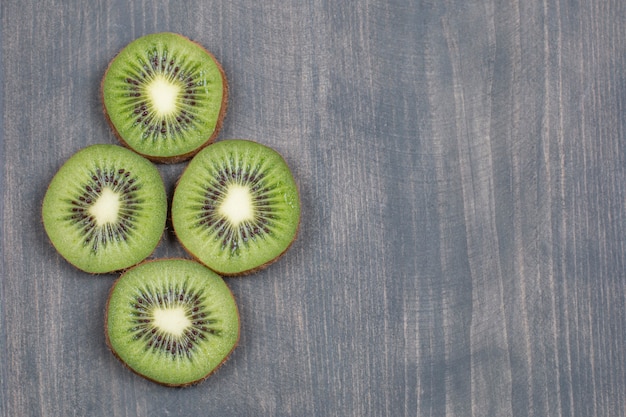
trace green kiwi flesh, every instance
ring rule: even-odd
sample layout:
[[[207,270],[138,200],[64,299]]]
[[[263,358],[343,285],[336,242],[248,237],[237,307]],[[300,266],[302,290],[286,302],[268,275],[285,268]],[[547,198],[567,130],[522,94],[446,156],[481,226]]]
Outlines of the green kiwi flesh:
[[[134,372],[157,383],[169,386],[186,386],[202,381],[217,369],[227,358],[238,343],[240,326],[238,311],[234,297],[221,277],[204,266],[194,261],[182,259],[165,259],[145,262],[126,271],[114,284],[107,302],[105,323],[107,344],[115,356]]]
[[[256,271],[271,263],[286,251],[296,237],[300,219],[300,202],[297,186],[290,170],[283,158],[273,149],[252,141],[235,139],[220,141],[206,147],[192,159],[178,181],[173,197],[171,213],[174,230],[183,247],[195,258],[221,275],[240,275]]]
[[[150,255],[159,243],[164,230],[167,213],[167,202],[164,184],[156,167],[148,160],[121,146],[101,144],[87,147],[77,152],[66,161],[54,176],[50,183],[43,200],[42,215],[45,230],[52,244],[65,259],[81,270],[92,273],[107,273],[127,268],[140,262]]]
[[[215,57],[200,45],[181,35],[173,33],[155,33],[136,39],[119,52],[110,63],[102,80],[101,91],[105,113],[116,134],[122,143],[153,161],[171,163],[178,162],[189,158],[204,146],[213,141],[221,127],[227,105],[228,88],[223,69]]]

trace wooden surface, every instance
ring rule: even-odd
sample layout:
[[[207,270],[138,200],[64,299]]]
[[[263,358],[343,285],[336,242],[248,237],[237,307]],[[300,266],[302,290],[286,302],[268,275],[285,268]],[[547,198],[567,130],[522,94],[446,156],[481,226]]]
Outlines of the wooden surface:
[[[27,1],[1,1],[0,128],[1,164],[0,407],[1,416],[536,416],[622,417],[626,415],[626,4],[623,0],[541,1],[478,0],[250,1]],[[272,146],[284,155],[299,183],[303,207],[300,237],[282,260],[257,275],[227,280],[238,301],[242,317],[241,341],[230,360],[204,384],[185,389],[166,389],[129,373],[105,348],[102,323],[105,298],[116,275],[88,276],[70,267],[50,246],[40,222],[40,206],[47,184],[63,161],[87,144],[116,142],[99,105],[98,86],[109,59],[132,39],[154,31],[179,31],[206,46],[222,62],[231,86],[230,106],[220,138],[248,138]],[[169,230],[154,257],[186,256]],[[184,164],[160,167],[171,193]]]

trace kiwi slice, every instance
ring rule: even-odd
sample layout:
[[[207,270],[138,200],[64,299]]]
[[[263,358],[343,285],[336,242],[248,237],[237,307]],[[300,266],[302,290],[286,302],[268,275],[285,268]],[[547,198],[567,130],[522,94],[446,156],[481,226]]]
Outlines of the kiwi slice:
[[[150,255],[157,246],[164,231],[167,209],[167,202],[164,184],[158,170],[150,161],[121,146],[101,144],[87,147],[70,157],[54,176],[43,199],[42,216],[45,230],[52,244],[65,259],[80,269],[92,273],[105,273],[127,268],[140,262]]]
[[[136,39],[119,52],[110,63],[102,80],[101,91],[105,113],[116,134],[122,143],[153,161],[172,163],[188,159],[201,148],[213,141],[220,129],[226,111],[228,91],[226,79],[222,67],[212,54],[197,43],[181,35],[173,33],[156,33]]]
[[[233,295],[221,277],[197,262],[183,259],[166,259],[145,262],[126,271],[115,283],[110,293],[106,308],[105,329],[106,342],[113,354],[134,372],[152,381],[169,386],[185,386],[202,381],[212,373],[225,361],[237,344],[240,328],[238,311]]]
[[[195,258],[221,275],[239,275],[255,271],[269,264],[286,251],[296,236],[300,219],[300,203],[297,187],[291,172],[283,158],[273,149],[252,141],[235,139],[217,142],[205,148],[192,159],[178,181],[173,197],[171,214],[174,230],[183,247]]]

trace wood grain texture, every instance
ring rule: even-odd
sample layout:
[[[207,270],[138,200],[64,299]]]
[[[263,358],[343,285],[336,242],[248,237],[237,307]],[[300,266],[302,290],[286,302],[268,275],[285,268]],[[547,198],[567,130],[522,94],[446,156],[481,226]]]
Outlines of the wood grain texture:
[[[504,0],[286,1],[54,1],[23,2],[4,0],[1,4],[0,113],[1,173],[0,416],[262,416],[540,416],[621,417],[626,415],[626,75],[626,3],[620,0],[570,2],[562,0],[528,2]],[[137,36],[158,31],[177,31],[205,45],[223,65],[231,86],[230,106],[220,138],[251,138],[278,149],[292,168],[300,186],[303,216],[299,238],[282,260],[254,276],[227,280],[242,310],[241,342],[229,361],[203,384],[185,389],[168,389],[143,380],[124,369],[106,349],[102,326],[105,299],[116,275],[88,276],[67,265],[49,244],[40,221],[40,205],[48,182],[65,159],[87,144],[116,142],[99,105],[98,86],[109,59]],[[155,257],[186,256],[168,228]],[[159,167],[171,191],[185,164]]]

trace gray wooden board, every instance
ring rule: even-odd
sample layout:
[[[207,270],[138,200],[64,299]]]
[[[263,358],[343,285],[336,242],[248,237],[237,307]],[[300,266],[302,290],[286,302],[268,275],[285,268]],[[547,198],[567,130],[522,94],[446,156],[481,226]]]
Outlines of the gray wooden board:
[[[621,0],[543,1],[472,0],[312,1],[34,1],[1,1],[0,124],[1,164],[0,407],[1,416],[288,416],[626,416],[626,214],[626,2]],[[161,31],[181,32],[209,48],[223,64],[231,86],[230,106],[220,138],[248,138],[272,146],[284,155],[299,183],[303,208],[300,235],[281,261],[253,276],[226,280],[237,299],[242,319],[241,342],[228,362],[203,384],[184,389],[164,388],[128,372],[105,348],[102,311],[115,275],[89,276],[70,267],[49,244],[40,221],[40,207],[46,186],[63,161],[87,144],[117,143],[104,118],[98,98],[99,83],[108,62],[120,48],[140,35]],[[169,228],[154,257],[186,257]],[[170,194],[185,164],[160,167]]]

